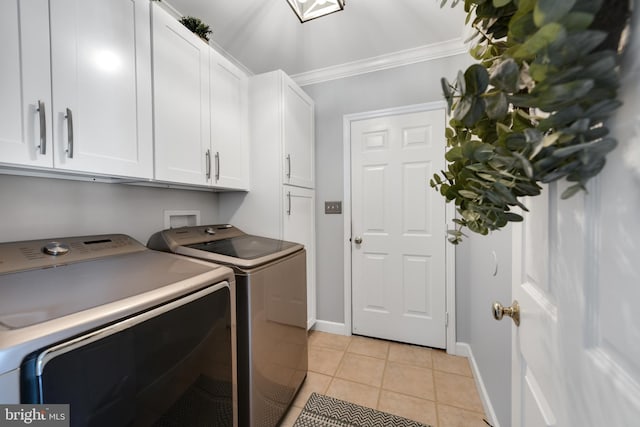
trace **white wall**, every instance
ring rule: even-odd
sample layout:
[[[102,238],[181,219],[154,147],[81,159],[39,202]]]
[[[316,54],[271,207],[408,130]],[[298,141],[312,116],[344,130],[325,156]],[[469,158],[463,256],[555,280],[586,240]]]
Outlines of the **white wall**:
[[[0,176],[0,242],[94,234],[122,233],[130,235],[145,245],[148,237],[153,233],[164,228],[164,210],[200,210],[202,223],[215,223],[217,198],[216,193],[183,190],[152,188],[118,184],[110,184],[5,175]]]
[[[494,301],[499,301],[505,306],[511,304],[511,258],[511,227],[483,236],[469,232],[464,232],[470,236],[456,247],[456,286],[457,340],[470,346],[495,414],[501,426],[508,426],[511,418],[511,333],[512,320],[506,317],[500,323],[493,319],[490,307]]]

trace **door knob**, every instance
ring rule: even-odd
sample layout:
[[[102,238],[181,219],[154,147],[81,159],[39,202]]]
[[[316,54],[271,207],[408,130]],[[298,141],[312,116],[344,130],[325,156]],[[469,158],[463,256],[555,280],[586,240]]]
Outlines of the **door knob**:
[[[501,320],[504,315],[511,317],[515,324],[519,327],[520,321],[520,310],[518,302],[515,299],[510,307],[505,307],[499,302],[494,302],[492,306],[493,317],[497,320]]]
[[[355,237],[354,240],[355,244],[362,244],[363,240],[362,237]]]

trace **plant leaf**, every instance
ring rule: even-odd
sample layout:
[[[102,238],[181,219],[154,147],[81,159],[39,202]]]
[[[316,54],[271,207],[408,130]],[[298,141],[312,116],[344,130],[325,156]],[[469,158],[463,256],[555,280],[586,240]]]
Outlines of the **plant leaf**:
[[[523,221],[523,217],[521,215],[510,212],[506,212],[505,215],[505,216],[508,221],[515,222],[521,222]]]
[[[469,199],[475,199],[479,197],[480,196],[476,193],[472,191],[468,190],[459,190],[458,193],[463,197]]]
[[[489,160],[493,157],[494,152],[494,148],[491,144],[483,143],[476,148],[473,153],[473,157],[476,161],[481,162],[485,162]]]
[[[516,62],[512,58],[508,58],[501,62],[496,66],[491,74],[490,81],[491,84],[498,89],[505,92],[512,93],[516,92],[518,88],[518,82],[520,70]]]
[[[503,92],[498,92],[485,97],[486,108],[486,112],[487,116],[491,119],[501,120],[507,115],[508,111],[508,102],[506,96]]]
[[[572,8],[575,4],[577,0],[538,0],[534,10],[534,21],[537,26],[541,27],[551,22],[557,21],[564,17]]]
[[[533,179],[533,168],[531,164],[528,159],[527,160],[524,156],[517,152],[512,152],[513,156],[517,158],[520,162],[524,171],[526,176],[530,179]]]
[[[519,59],[533,58],[539,52],[553,43],[557,43],[566,37],[566,31],[563,26],[555,22],[551,22],[542,27],[533,35],[514,51],[513,56],[517,61]]]
[[[513,1],[511,0],[492,0],[493,7],[498,8],[503,7],[511,3]]]
[[[595,15],[591,13],[581,12],[570,12],[560,20],[562,24],[567,30],[572,31],[585,30],[590,26],[594,19]]]
[[[469,96],[464,96],[459,100],[454,109],[453,114],[453,118],[460,121],[464,119],[467,114],[471,109],[473,105],[473,98]]]
[[[464,74],[464,78],[467,90],[467,94],[479,95],[485,92],[489,84],[489,75],[485,67],[479,64],[473,64],[466,70]]]

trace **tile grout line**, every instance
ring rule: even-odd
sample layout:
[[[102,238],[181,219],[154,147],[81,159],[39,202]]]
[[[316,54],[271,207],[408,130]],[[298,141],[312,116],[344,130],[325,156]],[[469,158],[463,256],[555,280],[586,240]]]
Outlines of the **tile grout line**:
[[[384,380],[386,373],[389,360],[389,357],[391,345],[390,344],[387,346],[386,355],[384,361],[384,365],[382,373],[382,376],[380,384],[378,388],[378,398],[376,404],[376,410],[379,410],[380,406],[380,401],[383,388]]]
[[[434,393],[435,401],[435,402],[436,421],[437,425],[433,427],[439,427],[441,423],[438,403],[439,403],[437,386],[436,383],[436,368],[435,370],[436,364],[432,353],[431,355],[431,359],[432,377]]]

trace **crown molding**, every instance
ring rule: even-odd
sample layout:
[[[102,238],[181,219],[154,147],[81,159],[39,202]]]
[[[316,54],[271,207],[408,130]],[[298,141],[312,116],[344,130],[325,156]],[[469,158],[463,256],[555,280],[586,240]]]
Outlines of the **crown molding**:
[[[427,61],[437,59],[458,55],[468,52],[468,46],[464,43],[462,38],[458,38],[447,41],[426,45],[369,58],[292,75],[293,80],[300,86],[304,86],[329,81],[358,75]]]

